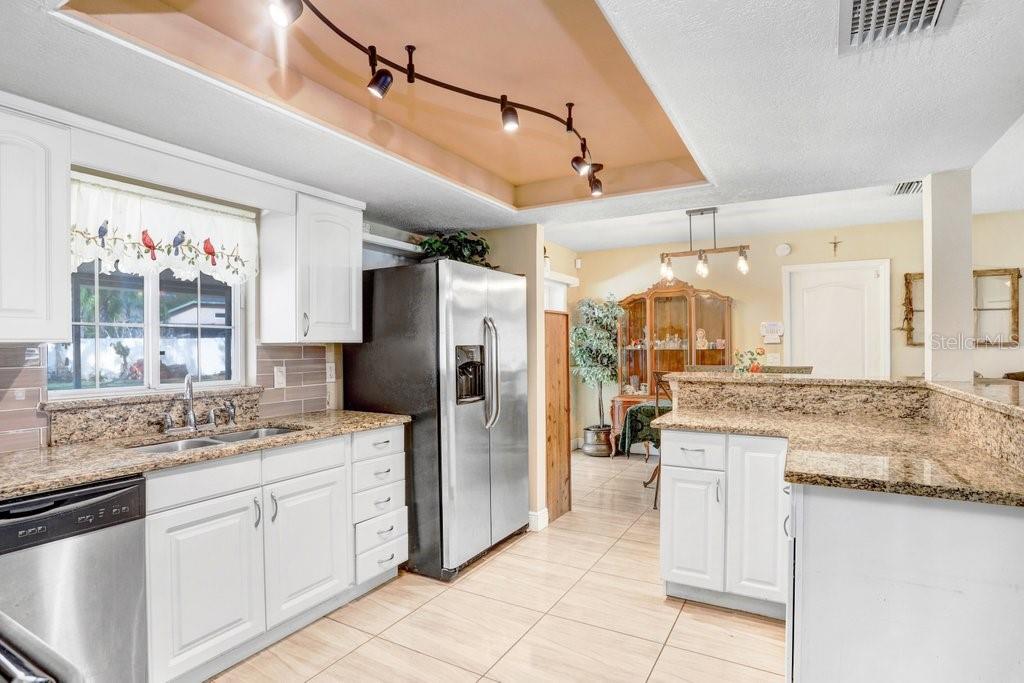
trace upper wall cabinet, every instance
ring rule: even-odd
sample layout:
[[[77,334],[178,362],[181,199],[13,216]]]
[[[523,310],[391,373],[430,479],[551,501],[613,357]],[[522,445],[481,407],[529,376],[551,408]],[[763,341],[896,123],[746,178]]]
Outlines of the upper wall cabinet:
[[[260,342],[265,343],[320,343],[362,342],[362,211],[299,193],[295,215],[268,214],[264,216],[260,231]]]
[[[70,170],[70,135],[69,130],[29,118],[0,111],[0,342],[70,341],[71,326],[70,313],[69,223]]]

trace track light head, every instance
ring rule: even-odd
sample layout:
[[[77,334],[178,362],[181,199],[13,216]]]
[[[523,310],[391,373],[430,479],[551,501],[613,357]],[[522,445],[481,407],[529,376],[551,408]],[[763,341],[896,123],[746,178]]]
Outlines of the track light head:
[[[367,86],[368,92],[378,99],[383,99],[386,95],[392,84],[394,79],[392,73],[387,69],[380,69],[374,73]]]
[[[519,119],[517,110],[508,104],[508,99],[506,95],[501,95],[499,104],[500,108],[503,127],[506,132],[515,132],[519,127]]]
[[[591,166],[589,162],[582,156],[574,156],[571,161],[572,168],[581,176],[585,176],[589,174]]]
[[[593,170],[589,176],[589,180],[590,192],[592,197],[600,197],[603,193],[603,186],[601,180],[594,175]]]
[[[267,3],[267,10],[270,17],[274,24],[280,28],[286,28],[295,22],[302,13],[303,9],[303,4],[302,0],[269,0]]]

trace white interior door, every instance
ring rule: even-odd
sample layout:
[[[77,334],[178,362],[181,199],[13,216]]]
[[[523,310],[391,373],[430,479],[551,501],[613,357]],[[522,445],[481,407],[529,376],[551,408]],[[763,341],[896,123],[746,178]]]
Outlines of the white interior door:
[[[890,262],[886,259],[789,266],[783,268],[785,359],[787,365],[813,365],[813,374],[818,376],[852,378],[888,378],[890,373]]]

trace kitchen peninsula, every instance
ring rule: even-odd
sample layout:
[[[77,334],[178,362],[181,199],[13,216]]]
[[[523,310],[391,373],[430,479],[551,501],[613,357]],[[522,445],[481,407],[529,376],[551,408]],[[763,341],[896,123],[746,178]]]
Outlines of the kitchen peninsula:
[[[920,380],[844,380],[803,376],[681,373],[669,375],[674,409],[652,424],[663,429],[662,514],[662,570],[668,593],[771,614],[765,607],[786,603],[791,676],[799,680],[994,680],[1011,672],[1024,676],[1024,664],[1008,644],[1024,625],[1024,601],[1018,588],[1024,554],[1024,410],[1020,403],[1020,384],[931,383]]]

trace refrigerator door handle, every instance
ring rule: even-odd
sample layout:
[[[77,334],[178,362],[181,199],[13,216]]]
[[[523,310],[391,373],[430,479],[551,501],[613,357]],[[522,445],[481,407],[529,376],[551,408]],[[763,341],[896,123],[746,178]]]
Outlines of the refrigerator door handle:
[[[485,428],[490,429],[496,423],[500,416],[501,404],[501,395],[499,381],[500,377],[499,373],[498,350],[499,341],[497,328],[492,318],[484,317],[484,323],[487,330],[490,349],[488,351],[489,356],[487,360],[490,367],[489,395],[489,415],[485,423]]]

